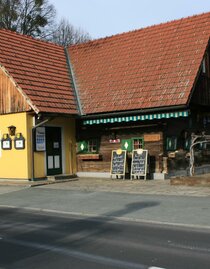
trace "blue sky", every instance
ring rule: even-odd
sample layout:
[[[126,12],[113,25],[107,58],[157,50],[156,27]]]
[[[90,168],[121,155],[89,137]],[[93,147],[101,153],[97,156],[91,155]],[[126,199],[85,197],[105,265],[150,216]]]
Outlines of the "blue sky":
[[[65,18],[76,27],[79,27],[88,32],[93,39],[112,35],[133,30],[152,25],[201,13],[210,11],[210,0],[47,0],[54,5],[57,11],[57,19],[61,18]]]

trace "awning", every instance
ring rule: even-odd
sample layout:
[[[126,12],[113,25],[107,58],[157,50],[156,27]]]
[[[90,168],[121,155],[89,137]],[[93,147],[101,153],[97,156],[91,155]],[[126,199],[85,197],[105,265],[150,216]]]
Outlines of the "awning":
[[[83,125],[103,124],[118,123],[125,122],[129,122],[134,121],[132,122],[148,120],[162,119],[166,118],[167,119],[171,118],[188,117],[189,115],[189,111],[185,111],[172,112],[164,113],[150,114],[131,116],[116,117],[108,118],[93,119],[85,120],[83,121]]]

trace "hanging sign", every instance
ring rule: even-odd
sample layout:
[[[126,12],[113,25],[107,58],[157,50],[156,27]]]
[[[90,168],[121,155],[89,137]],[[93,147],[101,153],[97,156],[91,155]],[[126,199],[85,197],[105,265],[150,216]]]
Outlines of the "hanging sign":
[[[35,137],[35,150],[38,151],[45,151],[46,149],[46,142],[45,131],[45,127],[38,127],[36,128]]]
[[[132,155],[131,172],[131,179],[136,176],[136,177],[140,177],[142,176],[146,181],[147,168],[148,150],[138,149],[132,151]]]
[[[111,166],[111,176],[115,175],[115,176],[119,177],[118,176],[125,178],[125,174],[126,156],[126,150],[125,150],[117,149],[119,150],[114,150],[112,151]]]

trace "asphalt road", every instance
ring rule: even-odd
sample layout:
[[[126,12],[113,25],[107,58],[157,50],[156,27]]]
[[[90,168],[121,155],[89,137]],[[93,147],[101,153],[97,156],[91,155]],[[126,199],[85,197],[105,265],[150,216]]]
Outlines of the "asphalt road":
[[[209,269],[210,261],[210,229],[202,230],[168,226],[136,223],[123,221],[110,218],[104,218],[78,217],[62,214],[20,209],[16,208],[8,208],[0,207],[0,268],[9,269],[17,269],[24,268],[37,269],[48,268],[55,269],[59,268],[88,269],[112,269],[116,268],[137,269],[145,269],[155,267],[170,269]]]

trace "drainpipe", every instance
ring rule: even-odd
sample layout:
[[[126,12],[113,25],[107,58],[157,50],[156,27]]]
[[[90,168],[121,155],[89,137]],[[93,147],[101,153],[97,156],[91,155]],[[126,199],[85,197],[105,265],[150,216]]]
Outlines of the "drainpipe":
[[[34,136],[36,128],[41,126],[48,122],[48,121],[52,119],[50,118],[47,119],[32,127],[32,131],[31,136],[32,134],[31,141],[31,158],[32,162],[31,175],[31,181],[34,181],[35,177],[34,179]]]

